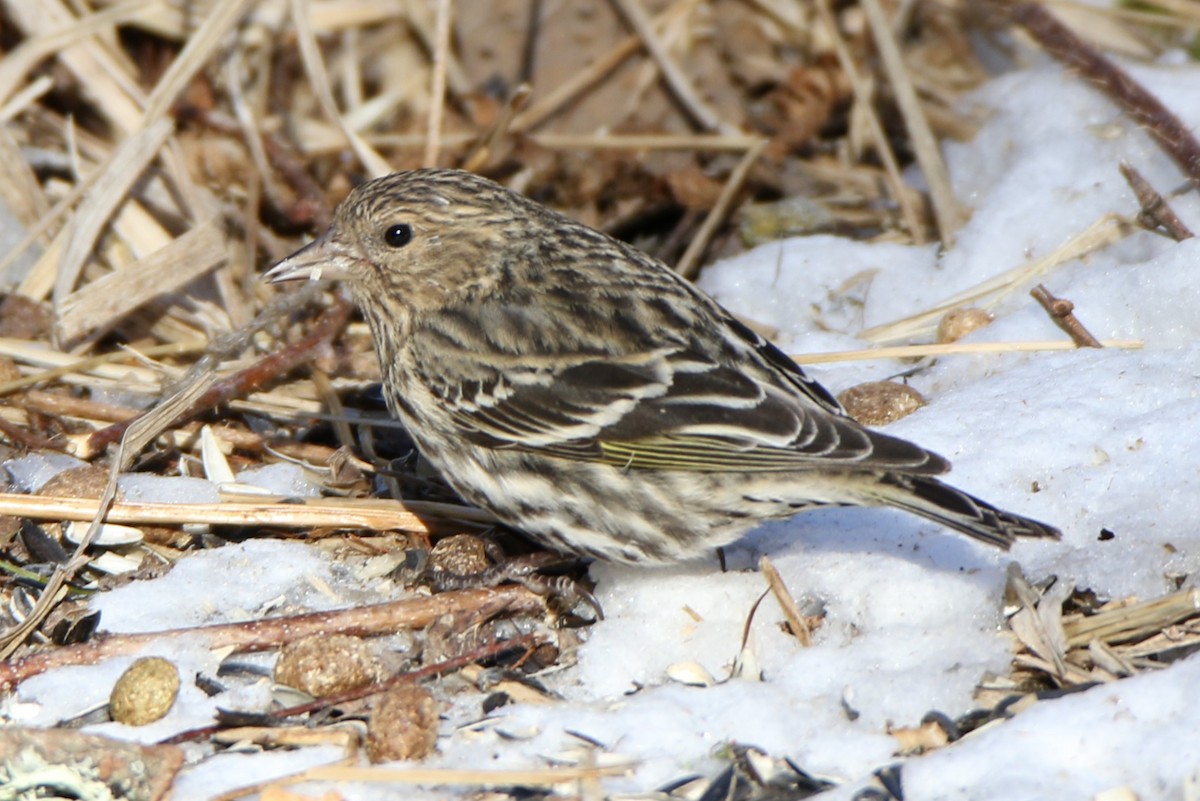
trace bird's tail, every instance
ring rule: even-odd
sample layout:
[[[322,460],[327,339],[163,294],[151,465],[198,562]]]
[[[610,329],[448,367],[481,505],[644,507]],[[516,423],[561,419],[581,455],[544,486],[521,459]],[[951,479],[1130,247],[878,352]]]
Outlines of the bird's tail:
[[[1017,537],[1059,539],[1062,533],[1055,527],[999,509],[982,500],[931,477],[891,473],[883,476],[878,486],[878,502],[902,509],[934,521],[988,544],[1007,550]]]

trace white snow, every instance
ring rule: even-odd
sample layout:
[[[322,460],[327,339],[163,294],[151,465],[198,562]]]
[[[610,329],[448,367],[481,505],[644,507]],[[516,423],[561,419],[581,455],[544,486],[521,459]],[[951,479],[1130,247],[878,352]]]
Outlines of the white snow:
[[[41,489],[43,485],[60,472],[85,466],[85,462],[65,454],[52,452],[45,453],[32,453],[22,457],[6,461],[3,466],[15,491],[36,492]]]
[[[575,731],[640,762],[628,777],[604,780],[607,794],[646,792],[689,773],[712,775],[722,766],[713,751],[731,741],[752,744],[816,773],[848,781],[828,797],[849,799],[874,769],[901,761],[906,799],[1091,799],[1102,791],[1127,785],[1144,800],[1194,793],[1200,758],[1200,705],[1193,701],[1200,659],[1186,659],[1162,671],[1037,704],[1014,719],[921,758],[900,759],[886,725],[911,726],[935,708],[953,717],[972,709],[972,690],[987,671],[1005,672],[1010,646],[999,630],[1006,564],[1015,559],[1032,579],[1051,575],[1104,597],[1157,597],[1175,588],[1167,576],[1193,576],[1200,566],[1200,468],[1193,443],[1200,426],[1200,246],[1140,232],[1042,278],[1051,291],[1075,301],[1078,316],[1099,338],[1143,338],[1146,348],[945,357],[910,379],[931,403],[887,430],[943,453],[955,463],[952,482],[1001,506],[1060,525],[1063,542],[1021,542],[1008,554],[992,551],[916,518],[885,510],[822,510],[763,527],[729,550],[726,574],[710,562],[656,570],[600,565],[591,568],[608,618],[588,631],[576,667],[545,677],[563,702],[503,707],[471,738],[455,732],[479,705],[452,707],[432,767],[531,767],[579,746]],[[951,249],[864,244],[823,236],[770,244],[705,270],[700,284],[733,311],[778,329],[780,346],[793,353],[862,348],[857,332],[928,308],[954,293],[1048,253],[1110,212],[1133,216],[1138,206],[1116,167],[1125,159],[1168,194],[1183,182],[1179,171],[1138,128],[1074,76],[1048,65],[995,78],[970,100],[992,115],[973,143],[944,145],[956,190],[974,212]],[[306,544],[251,542],[189,556],[163,579],[135,583],[97,598],[108,631],[152,630],[261,615],[270,602],[328,608],[336,600],[310,590],[314,573],[349,594],[347,579]],[[668,681],[668,667],[693,660],[724,681],[739,651],[746,618],[765,585],[755,567],[761,554],[770,557],[796,596],[822,602],[828,614],[810,649],[784,635],[776,602],[765,600],[751,626],[750,647],[764,680],[733,679],[702,689]],[[19,722],[47,726],[95,697],[77,697],[79,687],[108,688],[127,661],[59,671],[25,682],[2,709]],[[999,303],[996,322],[970,341],[1017,341],[1065,338],[1024,290]],[[226,756],[193,768],[174,798],[199,799],[266,776],[260,758]],[[1133,72],[1191,125],[1200,124],[1200,70],[1194,67],[1142,67]],[[201,723],[216,705],[253,708],[261,692],[235,699],[191,697],[147,735],[110,724],[99,729],[146,740]],[[834,391],[905,369],[899,361],[827,365],[811,371]],[[346,798],[413,798],[414,788],[341,785]],[[1200,227],[1200,204],[1194,191],[1170,199],[1192,228]],[[289,756],[289,770],[333,760],[327,748]],[[185,672],[213,668],[212,655],[184,650]]]
[[[258,468],[243,470],[237,474],[237,481],[276,494],[292,497],[319,497],[321,493],[320,486],[307,477],[303,468],[295,464],[280,462]]]
[[[119,476],[118,485],[121,499],[131,502],[162,503],[220,503],[220,493],[217,485],[203,478],[164,476],[146,473],[132,473]]]

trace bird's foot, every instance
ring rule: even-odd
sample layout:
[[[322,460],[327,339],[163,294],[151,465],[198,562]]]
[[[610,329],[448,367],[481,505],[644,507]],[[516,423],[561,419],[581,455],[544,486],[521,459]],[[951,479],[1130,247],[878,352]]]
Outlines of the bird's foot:
[[[507,557],[495,542],[470,535],[456,535],[439,541],[430,554],[421,576],[435,592],[497,586],[508,582],[520,584],[538,595],[544,596],[556,611],[570,612],[582,602],[594,611],[596,619],[604,619],[603,610],[595,596],[578,580],[562,572],[578,566],[578,559],[546,551]]]

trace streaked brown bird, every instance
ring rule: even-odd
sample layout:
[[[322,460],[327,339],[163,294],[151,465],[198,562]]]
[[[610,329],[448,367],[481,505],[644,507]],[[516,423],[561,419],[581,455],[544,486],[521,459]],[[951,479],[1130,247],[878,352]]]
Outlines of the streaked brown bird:
[[[423,453],[462,497],[554,549],[621,562],[666,562],[690,558],[729,543],[763,520],[788,517],[804,509],[832,505],[892,506],[919,515],[992,545],[1007,549],[1016,537],[1057,538],[1056,528],[994,507],[933,477],[950,469],[946,459],[908,441],[869,430],[848,417],[836,399],[789,358],[660,261],[484,178],[456,170],[428,169],[397,173],[361,184],[339,207],[329,231],[269,271],[269,281],[325,277],[346,280],[373,333],[387,401]]]

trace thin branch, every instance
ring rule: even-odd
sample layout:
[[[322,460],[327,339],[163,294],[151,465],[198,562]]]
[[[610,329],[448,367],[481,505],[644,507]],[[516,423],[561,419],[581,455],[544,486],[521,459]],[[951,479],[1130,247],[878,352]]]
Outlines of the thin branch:
[[[1194,234],[1178,216],[1162,196],[1134,167],[1123,161],[1118,168],[1135,194],[1140,204],[1140,210],[1137,217],[1139,224],[1151,231],[1162,229],[1177,242],[1192,238]]]
[[[869,83],[861,74],[843,38],[839,27],[827,0],[816,0],[815,6],[818,16],[832,40],[839,65],[851,84],[856,103],[862,104],[865,114],[866,124],[877,154],[883,166],[892,197],[899,206],[902,218],[910,236],[916,244],[926,243],[926,234],[921,215],[911,202],[900,172],[899,166],[885,132],[871,101],[872,92]]]
[[[861,0],[860,4],[866,16],[910,137],[917,161],[929,187],[929,193],[943,246],[951,246],[954,234],[962,223],[963,213],[951,186],[948,170],[942,156],[935,136],[924,113],[904,60],[879,0]]]
[[[501,613],[533,613],[545,610],[544,599],[521,586],[505,586],[500,588],[445,592],[435,595],[334,611],[154,632],[116,635],[73,646],[67,646],[0,663],[0,692],[8,692],[26,679],[61,667],[93,664],[112,657],[138,653],[151,644],[186,638],[191,641],[199,636],[213,650],[231,648],[235,653],[267,650],[310,636],[327,634],[332,631],[359,636],[387,635],[402,630],[424,628],[446,614],[468,614],[479,621],[489,619]]]
[[[343,115],[338,110],[310,17],[310,4],[304,0],[291,0],[289,5],[292,21],[296,29],[298,47],[305,70],[319,103],[327,116],[343,135],[364,167],[376,178],[392,171],[386,161],[354,131],[348,126]]]
[[[663,77],[675,98],[680,102],[691,118],[705,130],[726,133],[737,132],[722,121],[701,97],[692,82],[670,55],[658,37],[650,18],[639,0],[613,0],[619,11],[641,40],[644,46],[658,65]]]
[[[860,350],[800,354],[790,354],[791,358],[799,364],[806,365],[881,359],[910,359],[972,354],[1042,352],[1074,350],[1078,346],[1071,342],[1053,340],[1049,341],[1008,342],[961,342],[865,348]],[[1138,350],[1144,347],[1144,340],[1102,340],[1100,346],[1108,348]]]
[[[303,339],[261,359],[258,363],[217,383],[206,392],[187,410],[180,415],[175,422],[182,422],[236,398],[240,398],[269,381],[307,362],[315,350],[333,339],[348,319],[350,310],[348,304],[339,301],[318,319]],[[118,440],[134,420],[111,425],[92,434],[87,443],[87,454],[101,453],[110,444]]]
[[[1200,187],[1200,146],[1188,127],[1155,96],[1114,63],[1081,39],[1036,2],[1008,2],[1009,13],[1051,56],[1077,71],[1089,82],[1096,86],[1126,114],[1146,130],[1196,187]]]
[[[113,502],[104,518],[107,522],[142,525],[170,525],[197,524],[289,528],[361,529],[375,531],[401,530],[426,533],[429,529],[423,519],[431,517],[483,525],[494,524],[494,518],[483,510],[451,504],[415,501],[404,503],[382,499],[323,499],[294,504],[281,496],[253,502],[185,503],[147,502]],[[63,521],[90,521],[97,513],[101,503],[96,499],[5,493],[0,493],[0,514],[35,519]]]
[[[1055,323],[1070,336],[1073,342],[1079,347],[1103,348],[1103,346],[1074,315],[1074,305],[1071,301],[1054,296],[1044,285],[1040,284],[1030,291],[1030,295],[1048,312]]]
[[[803,647],[808,647],[812,646],[811,626],[805,623],[804,616],[782,577],[768,557],[764,556],[760,559],[759,567],[770,590],[781,607],[792,633]]]
[[[436,167],[441,144],[440,143],[442,123],[444,114],[447,76],[447,65],[449,58],[452,0],[438,0],[435,28],[434,57],[430,91],[430,109],[427,127],[427,137],[424,155],[424,167]]]

